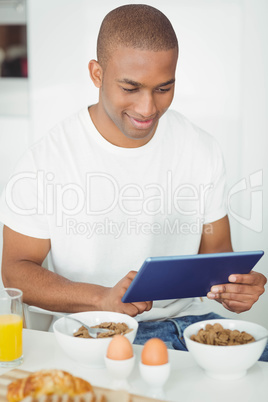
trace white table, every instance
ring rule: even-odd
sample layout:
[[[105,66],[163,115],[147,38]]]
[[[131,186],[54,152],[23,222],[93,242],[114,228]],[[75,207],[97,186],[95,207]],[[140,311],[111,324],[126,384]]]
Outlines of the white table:
[[[257,362],[248,372],[246,376],[241,379],[233,381],[222,381],[212,379],[206,376],[202,369],[198,367],[191,355],[187,352],[169,350],[169,354],[171,366],[171,374],[165,386],[165,400],[177,402],[252,402],[268,402],[268,363],[264,362]],[[91,369],[85,366],[80,365],[67,357],[58,345],[53,333],[24,329],[24,362],[19,368],[24,370],[33,371],[44,369],[63,369],[77,376],[84,378],[96,386],[111,388],[111,379],[109,373],[105,369]],[[139,372],[138,365],[142,348],[141,346],[133,345],[136,361],[135,367],[129,379],[130,392],[138,395],[151,396],[148,392],[148,388],[140,376]],[[7,369],[0,369],[0,375],[6,373]]]

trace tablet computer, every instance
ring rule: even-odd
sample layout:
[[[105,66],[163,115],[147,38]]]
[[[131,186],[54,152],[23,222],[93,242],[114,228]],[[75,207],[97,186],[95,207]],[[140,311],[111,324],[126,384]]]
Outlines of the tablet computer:
[[[146,259],[132,282],[123,297],[121,302],[132,302],[162,300],[206,296],[212,285],[227,283],[230,274],[248,274],[263,255],[264,251],[246,251],[244,252],[233,252],[206,254],[189,255],[162,257],[151,257]]]

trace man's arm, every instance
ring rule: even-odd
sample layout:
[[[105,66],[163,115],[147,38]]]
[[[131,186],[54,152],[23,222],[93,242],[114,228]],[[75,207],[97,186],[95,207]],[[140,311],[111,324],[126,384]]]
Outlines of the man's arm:
[[[239,313],[249,310],[264,292],[267,280],[265,276],[260,273],[252,271],[248,274],[233,274],[228,278],[231,283],[217,285],[212,287],[210,292],[207,294],[207,298],[216,300],[222,304],[227,309],[234,312]],[[199,253],[208,253],[233,251],[231,241],[229,221],[227,215],[224,218],[209,224],[204,225],[199,251]]]
[[[105,287],[91,284],[71,281],[42,267],[41,265],[50,250],[50,239],[39,239],[23,235],[12,230],[4,225],[3,236],[2,279],[5,286],[20,288],[23,292],[23,301],[28,304],[55,311],[73,312],[95,310],[106,310],[119,312],[134,316],[150,309],[153,304],[148,302],[132,303],[122,303],[121,299],[126,290],[136,275],[136,272],[131,271],[112,288]]]
[[[229,220],[226,214],[225,217],[212,223],[206,224],[204,225],[199,250],[199,254],[211,253],[224,252],[228,252],[233,251],[231,242],[231,238]]]

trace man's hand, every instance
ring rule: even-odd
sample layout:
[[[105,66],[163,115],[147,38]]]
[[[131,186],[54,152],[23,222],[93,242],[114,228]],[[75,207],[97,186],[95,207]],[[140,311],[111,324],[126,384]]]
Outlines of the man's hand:
[[[213,286],[207,296],[209,299],[213,299],[219,302],[227,309],[233,312],[239,313],[243,312],[248,311],[264,292],[265,288],[264,288],[267,281],[266,277],[262,274],[257,272],[252,271],[248,274],[234,274],[230,275],[228,279],[231,283],[217,285]]]
[[[250,272],[252,273],[243,275],[239,274],[231,274],[228,279],[231,283],[217,285],[212,287],[210,291],[207,295],[208,299],[213,299],[219,302],[227,309],[233,312],[239,313],[248,311],[264,292],[264,287],[267,281],[266,277],[260,273],[252,271]],[[233,251],[231,241],[229,221],[227,215],[225,217],[217,221],[204,225],[199,252],[200,253],[209,253]]]
[[[113,311],[121,313],[127,314],[133,317],[144,312],[145,311],[149,311],[152,307],[152,302],[123,303],[121,300],[127,289],[138,272],[135,271],[131,271],[112,288],[103,288],[103,292],[102,299],[103,297],[102,309],[108,311]]]

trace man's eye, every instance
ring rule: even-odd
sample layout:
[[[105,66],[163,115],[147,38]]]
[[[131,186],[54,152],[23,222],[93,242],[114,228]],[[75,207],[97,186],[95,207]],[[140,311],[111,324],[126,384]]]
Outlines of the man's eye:
[[[163,93],[169,92],[171,89],[171,87],[167,88],[158,88],[157,87],[156,92]]]
[[[137,88],[130,88],[132,89],[122,87],[123,91],[130,93],[133,92],[137,91]]]

